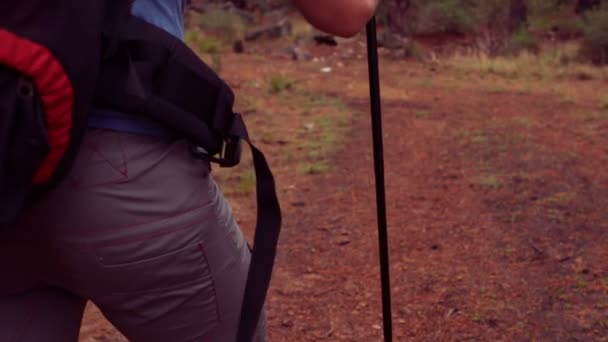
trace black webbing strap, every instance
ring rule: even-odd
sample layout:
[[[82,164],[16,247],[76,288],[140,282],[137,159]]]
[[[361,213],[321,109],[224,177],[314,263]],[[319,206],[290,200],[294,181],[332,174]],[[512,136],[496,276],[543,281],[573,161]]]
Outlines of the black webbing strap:
[[[274,179],[263,153],[251,143],[245,126],[241,117],[237,116],[233,123],[230,132],[231,136],[237,136],[247,142],[251,148],[256,176],[257,218],[252,257],[247,278],[240,318],[237,340],[239,342],[250,342],[255,332],[266,297],[268,287],[270,283],[277,245],[280,233],[281,221],[281,211],[276,192]]]
[[[281,211],[276,192],[274,177],[262,152],[251,143],[246,127],[240,115],[233,112],[234,96],[229,87],[183,43],[169,34],[132,16],[126,23],[121,23],[121,33],[117,43],[113,44],[114,52],[106,57],[98,84],[96,99],[99,105],[139,114],[156,120],[172,128],[189,139],[212,155],[219,153],[226,142],[237,138],[247,142],[251,148],[256,178],[257,219],[251,260],[244,293],[236,342],[250,342],[256,329],[269,287],[281,225]]]

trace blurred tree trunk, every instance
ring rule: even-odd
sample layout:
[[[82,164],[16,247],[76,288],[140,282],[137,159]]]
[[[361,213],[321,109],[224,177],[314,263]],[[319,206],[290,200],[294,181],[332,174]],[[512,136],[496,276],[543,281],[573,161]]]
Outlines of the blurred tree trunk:
[[[512,34],[522,28],[527,26],[528,18],[528,8],[524,0],[510,0],[510,7],[508,25],[508,30],[510,34]]]
[[[410,0],[391,0],[387,1],[386,16],[386,23],[388,28],[393,32],[399,34],[406,35],[409,33],[408,30],[407,13],[410,8],[411,3]]]

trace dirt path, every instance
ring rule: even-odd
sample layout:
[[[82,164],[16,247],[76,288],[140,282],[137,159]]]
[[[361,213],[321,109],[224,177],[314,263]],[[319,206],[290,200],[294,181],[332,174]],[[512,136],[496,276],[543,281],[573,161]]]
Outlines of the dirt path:
[[[391,99],[384,102],[387,186],[395,333],[398,341],[529,341],[606,341],[608,334],[608,265],[606,261],[608,186],[605,168],[608,163],[606,121],[581,119],[580,111],[596,109],[582,93],[578,103],[564,104],[558,95],[536,90],[527,94],[517,89],[467,86],[451,87],[443,75],[430,75],[437,78],[432,87],[412,87],[406,100]],[[294,210],[283,237],[283,246],[270,303],[272,338],[278,341],[381,341],[380,299],[369,119],[364,115],[357,118],[354,131],[336,158],[335,172],[318,178],[306,196],[307,206]],[[396,93],[391,84],[399,84],[389,69],[384,77],[386,94]],[[365,98],[351,100],[356,113],[367,113]]]
[[[450,70],[431,70],[416,63],[383,63],[383,81],[386,172],[395,341],[607,341],[608,331],[608,172],[608,116],[595,95],[597,89],[607,86],[599,81],[561,83],[576,90],[576,97],[565,100],[561,88],[554,85],[508,81],[485,75],[461,75]],[[315,77],[303,82],[305,86],[342,98],[352,113],[352,129],[334,156],[332,170],[306,176],[294,176],[293,166],[279,155],[283,144],[264,143],[262,147],[272,158],[279,184],[286,184],[281,195],[286,218],[268,305],[271,341],[380,341],[382,336],[373,170],[364,61],[354,61],[343,68],[336,68],[330,77]],[[119,340],[93,312],[85,320],[82,341]],[[242,80],[252,79],[257,61],[240,60],[237,67],[234,59],[226,62],[231,73],[240,68]],[[292,77],[306,79],[309,65],[294,70],[291,63],[277,60],[271,67],[289,72]],[[251,212],[251,201],[236,199],[237,212]],[[250,227],[253,217],[244,213],[239,217],[245,227]],[[281,132],[292,132],[286,122]]]

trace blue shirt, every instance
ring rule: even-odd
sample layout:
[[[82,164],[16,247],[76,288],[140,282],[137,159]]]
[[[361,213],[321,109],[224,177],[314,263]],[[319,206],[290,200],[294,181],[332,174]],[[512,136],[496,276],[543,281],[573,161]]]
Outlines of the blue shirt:
[[[135,0],[131,10],[132,14],[160,28],[181,39],[183,38],[184,25],[183,18],[185,4],[185,0]],[[153,121],[141,117],[134,114],[124,113],[101,108],[94,108],[89,116],[88,126],[94,128],[107,129],[132,133],[159,136],[165,136],[170,134],[167,128]]]

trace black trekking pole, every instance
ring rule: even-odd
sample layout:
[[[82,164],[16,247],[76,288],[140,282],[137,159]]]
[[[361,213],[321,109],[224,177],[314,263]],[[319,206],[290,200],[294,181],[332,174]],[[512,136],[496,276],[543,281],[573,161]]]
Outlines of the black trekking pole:
[[[375,175],[376,183],[376,194],[378,227],[379,249],[382,291],[384,338],[386,342],[392,341],[392,324],[389,261],[388,241],[386,207],[384,176],[384,166],[382,134],[381,105],[379,75],[379,67],[377,49],[376,24],[375,16],[367,24],[366,28],[367,38],[368,61],[372,125]]]

